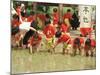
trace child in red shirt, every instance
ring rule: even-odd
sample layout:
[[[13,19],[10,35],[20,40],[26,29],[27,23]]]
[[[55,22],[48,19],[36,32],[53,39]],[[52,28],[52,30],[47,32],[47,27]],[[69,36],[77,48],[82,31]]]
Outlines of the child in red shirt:
[[[28,42],[28,46],[30,51],[30,53],[34,53],[33,47],[34,49],[35,47],[37,51],[37,49],[40,45],[42,39],[41,35],[36,32],[33,36],[29,38]]]
[[[66,24],[62,23],[60,27],[61,32],[68,32],[68,26]]]
[[[85,45],[84,49],[86,56],[89,56],[89,50],[91,52],[91,56],[95,55],[94,54],[94,52],[96,45],[96,41],[93,39],[87,38],[85,42]]]
[[[77,49],[79,50],[79,54],[83,53],[82,52],[82,51],[84,44],[84,38],[82,37],[78,37],[74,39],[73,42],[73,54],[76,55]]]
[[[68,30],[70,30],[71,24],[70,26],[70,21],[72,18],[72,14],[70,8],[69,10],[68,8],[67,13],[64,14],[63,19],[65,24],[68,25]]]
[[[44,29],[43,32],[46,36],[46,38],[52,38],[55,34],[55,26],[54,28],[53,24],[51,24],[47,25]]]
[[[60,43],[64,44],[63,45],[63,54],[65,54],[66,49],[68,54],[68,52],[71,48],[72,41],[69,33],[63,32],[62,32],[61,36],[60,36],[54,45],[54,47],[52,48],[54,48]]]
[[[72,19],[72,14],[70,9],[69,8],[65,14],[64,13],[63,19],[69,18],[67,19]]]
[[[48,25],[44,28],[43,33],[45,34],[46,38],[46,45],[49,51],[51,51],[52,54],[53,50],[52,52],[51,49],[54,42],[54,38],[56,31],[54,26],[52,25],[54,24],[50,24]]]
[[[56,7],[55,9],[54,7],[53,12],[53,25],[56,25],[57,27],[59,20],[59,14]]]

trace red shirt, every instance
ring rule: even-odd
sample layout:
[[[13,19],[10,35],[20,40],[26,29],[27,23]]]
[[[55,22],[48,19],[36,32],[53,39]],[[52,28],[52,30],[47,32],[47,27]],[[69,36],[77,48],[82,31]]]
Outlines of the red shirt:
[[[53,25],[58,24],[59,20],[59,14],[58,13],[54,13],[53,16]]]
[[[43,32],[46,36],[47,38],[51,38],[55,35],[56,31],[54,26],[49,25],[45,27],[43,31]]]
[[[80,43],[81,45],[84,44],[84,38],[79,37]],[[75,38],[73,41],[73,47],[77,46],[76,45],[75,43],[74,45]]]
[[[84,44],[84,38],[78,38],[80,39],[80,43],[83,44]]]
[[[91,47],[96,47],[96,41],[93,39],[91,39]],[[87,49],[88,47],[86,44],[84,48]]]
[[[45,15],[43,14],[38,14],[37,17],[38,17],[43,21],[45,21]]]
[[[35,21],[35,17],[31,16],[30,15],[27,19],[28,22],[32,22],[34,19]]]
[[[16,20],[17,19],[13,19],[11,23],[13,24],[11,25],[15,27],[18,26],[22,23],[21,22]]]
[[[57,43],[66,42],[69,40],[68,44],[71,44],[71,40],[72,42],[70,35],[66,34],[62,34],[60,38],[58,39]]]
[[[40,34],[36,40],[34,37],[31,37],[31,39],[29,39],[29,43],[32,45],[34,45],[39,44],[42,39],[42,36],[41,38]]]
[[[66,24],[62,24],[60,30],[63,32],[67,32],[68,30],[68,26]]]
[[[70,13],[65,13],[63,19],[68,18],[68,19],[72,19],[72,14]]]
[[[96,46],[96,41],[93,39],[91,39],[91,46],[94,47]]]

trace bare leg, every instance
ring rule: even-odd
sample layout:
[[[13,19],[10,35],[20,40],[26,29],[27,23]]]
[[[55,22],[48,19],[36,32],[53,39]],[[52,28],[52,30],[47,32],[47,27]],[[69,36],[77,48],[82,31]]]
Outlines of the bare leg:
[[[89,51],[87,49],[86,53],[86,56],[89,56]]]
[[[80,56],[82,52],[80,47],[78,48],[79,50],[79,54]]]
[[[63,53],[62,53],[64,56],[65,52],[65,48],[63,48]]]
[[[66,51],[67,55],[69,52],[69,51],[70,50],[66,49],[67,53]]]
[[[76,54],[76,50],[78,49],[73,49],[73,54],[75,57]]]
[[[54,53],[55,53],[55,48],[51,48],[51,54]]]
[[[92,48],[91,51],[91,57],[95,56],[94,55],[94,51],[93,53],[94,48]]]
[[[32,51],[32,46],[30,44],[29,49],[29,51],[32,55],[33,49]]]

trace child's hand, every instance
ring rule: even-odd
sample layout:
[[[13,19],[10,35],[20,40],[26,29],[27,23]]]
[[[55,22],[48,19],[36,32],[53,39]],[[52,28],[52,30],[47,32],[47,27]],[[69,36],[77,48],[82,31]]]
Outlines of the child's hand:
[[[37,31],[38,33],[42,35],[44,33],[41,31]]]

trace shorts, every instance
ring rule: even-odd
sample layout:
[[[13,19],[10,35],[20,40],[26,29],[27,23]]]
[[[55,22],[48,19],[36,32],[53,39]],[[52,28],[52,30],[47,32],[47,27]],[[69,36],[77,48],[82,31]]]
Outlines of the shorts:
[[[71,44],[63,43],[63,48],[66,49],[71,49],[72,45],[71,47]]]
[[[24,45],[28,44],[28,41],[30,37],[35,33],[33,32],[30,31],[26,32],[26,33],[23,39],[23,43]]]
[[[47,48],[51,48],[54,43],[54,36],[53,38],[47,39],[46,46]]]

